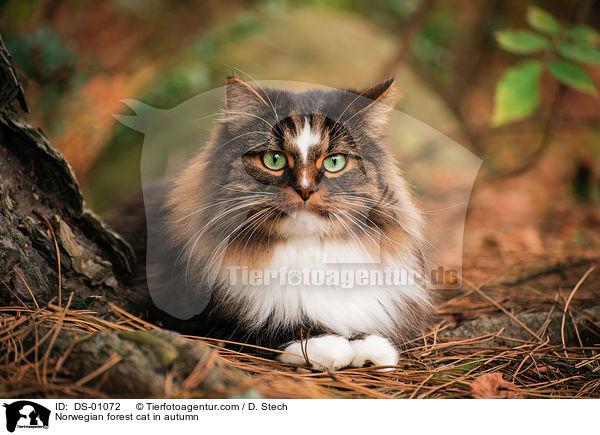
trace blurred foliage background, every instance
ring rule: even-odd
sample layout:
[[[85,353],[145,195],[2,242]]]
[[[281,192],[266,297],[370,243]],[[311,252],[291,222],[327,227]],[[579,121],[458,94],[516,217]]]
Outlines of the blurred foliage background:
[[[579,92],[559,84],[546,70],[533,85],[540,93],[531,112],[506,122],[493,122],[495,89],[506,70],[520,60],[509,40],[498,40],[498,31],[529,29],[528,6],[537,6],[551,13],[562,27],[581,24],[600,29],[600,2],[591,0],[442,0],[306,0],[202,0],[182,2],[171,0],[0,0],[0,31],[23,76],[31,111],[30,122],[41,127],[72,164],[90,207],[102,211],[122,193],[139,185],[139,159],[144,136],[118,123],[111,115],[131,113],[119,100],[130,97],[160,108],[170,108],[201,92],[223,85],[227,73],[258,80],[294,80],[338,87],[356,87],[395,75],[404,95],[398,108],[453,138],[485,160],[480,177],[483,207],[497,207],[498,215],[521,225],[531,220],[535,235],[527,229],[515,239],[529,251],[546,245],[543,234],[552,231],[562,236],[567,244],[589,247],[591,242],[580,226],[591,230],[600,226],[600,215],[594,214],[600,199],[600,101],[593,91]],[[581,218],[563,218],[557,223],[547,219],[549,209],[559,214],[575,207],[588,210]],[[581,66],[597,90],[600,79],[600,68],[592,62]],[[547,63],[548,52],[529,51],[529,57]],[[551,44],[563,37],[559,30]],[[560,201],[560,213],[552,208]],[[489,233],[481,243],[488,243]]]

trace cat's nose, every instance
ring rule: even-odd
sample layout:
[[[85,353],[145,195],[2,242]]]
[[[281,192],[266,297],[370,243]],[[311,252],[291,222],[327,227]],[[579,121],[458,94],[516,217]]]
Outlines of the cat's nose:
[[[295,189],[298,194],[303,200],[303,201],[307,201],[310,197],[315,191],[315,188],[311,186],[309,187],[305,187],[301,185],[299,185],[295,187]]]

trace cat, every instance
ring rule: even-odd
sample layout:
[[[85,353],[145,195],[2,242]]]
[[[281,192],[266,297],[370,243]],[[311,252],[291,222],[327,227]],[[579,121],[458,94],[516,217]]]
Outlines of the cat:
[[[424,277],[422,219],[396,161],[384,146],[384,131],[395,101],[394,78],[360,90],[314,90],[298,93],[252,85],[236,77],[227,78],[223,114],[213,127],[210,140],[175,177],[144,189],[145,210],[156,211],[148,223],[148,280],[163,280],[153,298],[168,326],[209,336],[279,349],[278,360],[295,365],[308,365],[316,369],[335,370],[346,366],[361,367],[369,363],[390,368],[398,362],[400,345],[420,333],[431,313],[431,295]],[[180,310],[192,318],[179,323],[159,309],[170,312]],[[131,232],[141,224],[126,219],[119,227]],[[399,274],[420,279],[389,281]],[[132,233],[125,237],[138,242],[140,238]],[[146,245],[136,250],[143,257]],[[348,283],[339,277],[353,278]]]

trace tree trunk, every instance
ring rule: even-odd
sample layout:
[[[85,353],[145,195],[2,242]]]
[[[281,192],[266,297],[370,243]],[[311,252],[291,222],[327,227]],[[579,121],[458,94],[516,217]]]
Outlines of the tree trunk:
[[[29,111],[9,55],[0,36],[0,289],[0,306],[25,305],[30,308],[46,305],[53,298],[55,304],[63,303],[73,294],[71,308],[82,308],[89,305],[91,296],[105,297],[116,304],[134,312],[140,310],[146,301],[144,295],[135,295],[123,285],[134,264],[134,255],[130,247],[121,237],[104,225],[94,213],[85,209],[81,193],[71,168],[60,152],[53,147],[41,131],[28,126],[20,113]]]

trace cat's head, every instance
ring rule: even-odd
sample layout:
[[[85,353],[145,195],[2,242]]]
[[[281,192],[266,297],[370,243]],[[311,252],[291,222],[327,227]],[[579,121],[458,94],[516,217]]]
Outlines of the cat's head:
[[[222,251],[229,249],[245,252],[265,252],[265,248],[293,237],[319,237],[356,241],[358,246],[380,249],[381,239],[390,250],[414,250],[420,240],[420,216],[412,201],[394,159],[382,143],[384,128],[394,104],[393,79],[359,90],[315,90],[299,93],[253,86],[237,78],[229,78],[226,85],[223,115],[214,128],[211,141],[177,178],[175,187],[169,199],[178,242],[199,245],[192,240],[205,238],[198,244]]]

